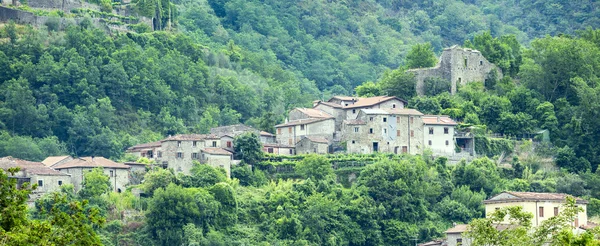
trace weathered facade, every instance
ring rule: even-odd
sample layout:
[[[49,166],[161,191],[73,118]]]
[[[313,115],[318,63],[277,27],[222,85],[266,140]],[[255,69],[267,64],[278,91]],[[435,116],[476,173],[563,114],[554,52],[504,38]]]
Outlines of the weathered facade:
[[[71,181],[73,184],[76,191],[78,191],[82,188],[84,180],[84,173],[91,171],[95,168],[103,168],[104,174],[108,176],[113,192],[119,192],[124,191],[129,182],[129,171],[130,167],[110,160],[103,157],[80,157],[61,164],[53,166],[54,169],[71,176]]]
[[[222,148],[207,147],[202,149],[201,152],[200,163],[209,165],[216,168],[223,168],[226,172],[228,178],[230,178],[231,164],[233,159],[232,157],[232,153]]]
[[[11,178],[17,179],[18,185],[21,185],[26,182],[30,183],[32,185],[37,183],[37,187],[30,195],[30,202],[49,192],[59,191],[61,186],[65,184],[71,184],[71,176],[67,174],[62,173],[44,165],[44,163],[27,161],[11,157],[0,158],[0,168],[6,170],[15,167],[19,167],[21,170],[13,175],[9,174],[7,175]]]
[[[454,140],[456,122],[455,122],[447,116],[439,115],[423,115],[424,140],[425,148],[429,148],[436,155],[442,155],[447,156],[455,154],[455,138]]]
[[[161,147],[161,142],[159,141],[155,141],[157,142],[153,142],[136,145],[131,147],[126,150],[126,153],[133,155],[138,158],[143,157],[147,158],[150,160],[157,160],[160,154],[159,154]]]
[[[221,148],[221,138],[213,134],[183,134],[169,137],[161,141],[161,155],[157,158],[158,163],[169,168],[171,168],[176,172],[180,172],[189,175],[194,160],[199,161],[201,160],[201,151],[206,148]]]
[[[263,152],[270,154],[282,155],[287,156],[296,154],[294,146],[284,145],[286,144],[274,143],[266,143],[264,144],[263,145]]]
[[[495,71],[498,79],[502,77],[502,71],[495,65],[487,60],[479,51],[467,48],[462,48],[457,45],[444,49],[437,65],[431,68],[413,69],[407,71],[415,74],[417,94],[422,95],[426,92],[424,83],[425,79],[435,77],[441,78],[451,82],[451,93],[454,94],[457,89],[457,85],[464,85],[470,82],[485,82],[489,77]]]
[[[50,156],[41,162],[45,165],[49,167],[56,166],[54,165],[59,165],[63,163],[67,162],[74,159],[70,156]]]
[[[383,152],[399,154],[403,153],[418,154],[423,153],[423,122],[422,118],[423,114],[416,110],[412,109],[362,109],[355,119],[348,120],[344,121],[342,134],[345,142],[348,153],[361,153],[366,154],[376,152]]]
[[[329,141],[326,139],[322,137],[307,136],[303,136],[300,141],[296,144],[296,153],[299,154],[327,154],[329,151]]]
[[[327,118],[310,118],[293,120],[286,123],[275,126],[277,133],[277,142],[288,145],[293,146],[304,136],[309,136],[322,137],[329,140],[333,139],[335,130],[335,122],[333,117]]]

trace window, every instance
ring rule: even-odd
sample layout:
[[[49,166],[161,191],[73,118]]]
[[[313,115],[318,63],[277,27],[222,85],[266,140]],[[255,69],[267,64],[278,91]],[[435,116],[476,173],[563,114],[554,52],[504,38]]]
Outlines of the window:
[[[177,146],[180,147],[181,147],[181,141],[177,141]]]
[[[38,187],[43,187],[43,183],[44,185],[43,181],[44,180],[38,180]]]
[[[579,228],[579,219],[577,218],[575,218],[574,223],[575,228]]]
[[[345,105],[346,106],[348,106],[347,102]]]
[[[480,59],[479,65],[482,66],[483,65],[483,61],[481,60]]]
[[[292,145],[292,139],[289,139],[288,142],[289,145]]]
[[[369,133],[372,134],[373,132],[373,128],[370,128]]]
[[[288,133],[292,133],[292,127],[289,127],[288,129]]]
[[[447,139],[445,142],[446,147],[447,146],[449,146],[449,141]]]
[[[352,140],[351,143],[354,144],[355,144],[355,140]]]
[[[268,153],[273,153],[273,148],[268,148],[268,152],[267,150]]]
[[[305,125],[303,124],[301,125],[300,126],[300,130],[305,130]]]
[[[431,146],[432,145],[432,141],[430,140],[428,140],[428,145]]]
[[[387,134],[387,128],[384,128],[383,131],[384,134]]]
[[[429,134],[432,135],[434,134],[434,128],[433,127],[429,127]]]
[[[540,218],[544,217],[544,207],[539,207],[539,211],[538,214]]]
[[[289,149],[289,154],[292,155],[293,153],[293,149]]]
[[[387,122],[387,118],[385,117],[383,117],[383,122]]]
[[[464,67],[467,67],[468,65],[468,59],[466,58],[464,58]]]
[[[369,121],[373,121],[373,117],[371,117],[370,116]]]
[[[414,122],[414,117],[410,117],[410,124],[413,124]]]
[[[353,109],[352,112],[354,114],[356,114],[356,109]]]
[[[197,145],[197,141],[193,141],[193,147],[196,147]]]
[[[449,128],[448,127],[444,127],[444,134],[449,134]]]
[[[462,245],[462,238],[458,238],[456,239],[457,245]]]
[[[357,127],[355,127],[354,130],[355,133],[359,132],[359,128]]]
[[[396,108],[396,104],[392,104],[392,108]]]
[[[410,134],[412,138],[413,136],[414,138],[414,130],[411,130]]]
[[[157,151],[157,155],[160,159],[162,157],[162,153],[160,150],[158,153]]]
[[[177,158],[183,158],[183,153],[181,152],[177,152]]]
[[[231,148],[232,146],[232,142],[231,141],[227,141],[227,148]]]
[[[277,134],[279,134],[280,136],[281,132],[281,128],[278,128],[277,130]]]
[[[460,84],[462,81],[462,80],[459,76],[458,81]]]
[[[112,170],[110,170],[110,177],[114,177],[114,171]]]
[[[192,159],[197,159],[198,157],[198,153],[192,153],[191,155]]]
[[[501,208],[498,207],[496,207],[495,210],[497,211]]]
[[[554,216],[557,216],[558,214],[559,208],[558,207],[554,207]]]
[[[212,141],[212,147],[217,147],[217,141]]]
[[[58,184],[60,187],[63,183],[63,181],[62,180],[58,180]]]
[[[400,130],[397,130],[397,136],[400,136]]]
[[[395,122],[400,123],[400,118],[399,115],[396,119],[398,120]]]

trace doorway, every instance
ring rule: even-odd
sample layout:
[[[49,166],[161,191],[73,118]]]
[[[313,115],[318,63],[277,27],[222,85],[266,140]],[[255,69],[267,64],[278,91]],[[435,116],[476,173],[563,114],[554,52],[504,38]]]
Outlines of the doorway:
[[[378,152],[378,142],[373,142],[372,144],[373,148],[373,152]]]

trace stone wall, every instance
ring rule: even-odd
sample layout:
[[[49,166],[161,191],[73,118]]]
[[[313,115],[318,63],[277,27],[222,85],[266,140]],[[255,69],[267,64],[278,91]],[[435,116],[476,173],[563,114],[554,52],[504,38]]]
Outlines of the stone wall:
[[[457,85],[464,85],[470,82],[485,82],[491,71],[496,70],[498,74],[498,78],[502,78],[502,73],[500,69],[492,63],[489,62],[479,51],[460,47],[456,45],[452,47],[444,49],[436,66],[431,68],[413,69],[407,71],[415,74],[416,84],[416,90],[418,95],[425,95],[425,87],[424,82],[426,78],[437,77],[451,81],[451,93],[454,94],[457,89]]]
[[[32,13],[15,9],[0,6],[0,22],[7,22],[12,20],[16,23],[26,25],[31,25],[37,28],[41,28],[45,26],[50,22],[56,22],[58,25],[58,29],[62,30],[71,25],[76,25],[85,19],[83,18],[66,18],[43,16],[36,16]],[[91,18],[92,24],[98,27],[103,27],[108,30],[106,26],[101,24],[101,20],[98,18]]]
[[[78,8],[86,8],[90,9],[99,10],[100,9],[98,5],[88,3],[82,0],[27,0],[27,5],[33,8],[55,9],[59,9],[65,12],[70,12],[70,10]]]

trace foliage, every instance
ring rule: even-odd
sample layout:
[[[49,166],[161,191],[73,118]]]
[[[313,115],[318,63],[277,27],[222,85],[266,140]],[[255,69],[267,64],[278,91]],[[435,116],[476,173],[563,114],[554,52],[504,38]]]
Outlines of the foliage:
[[[235,157],[243,161],[248,164],[252,165],[257,164],[262,157],[263,153],[262,149],[262,145],[258,136],[254,133],[248,133],[236,136],[233,143],[234,145]]]
[[[380,80],[379,85],[383,94],[390,96],[395,96],[401,98],[412,98],[416,93],[416,84],[415,75],[412,73],[407,73],[404,68],[398,68],[398,69],[387,71],[383,74]]]
[[[92,169],[90,172],[85,172],[83,175],[83,182],[82,189],[78,192],[81,197],[89,199],[90,198],[97,197],[110,191],[111,187],[111,184],[108,176],[104,174],[104,171],[102,167]]]
[[[151,194],[156,190],[160,188],[164,188],[170,183],[175,182],[175,175],[169,170],[159,168],[155,168],[144,175],[144,179],[143,183],[142,188],[146,193]]]
[[[304,178],[309,179],[320,180],[324,179],[333,174],[333,170],[329,161],[325,157],[318,155],[307,155],[302,161],[297,164],[295,168],[296,172],[303,176]]]
[[[180,176],[182,183],[185,187],[209,187],[215,184],[220,182],[224,182],[227,178],[225,170],[222,168],[215,168],[205,164],[201,164],[197,161],[194,161],[190,176],[186,175]]]
[[[406,57],[406,66],[411,69],[416,68],[423,68],[434,67],[437,62],[437,58],[434,53],[432,47],[430,43],[425,43],[423,44],[418,44],[414,45],[408,53]]]

